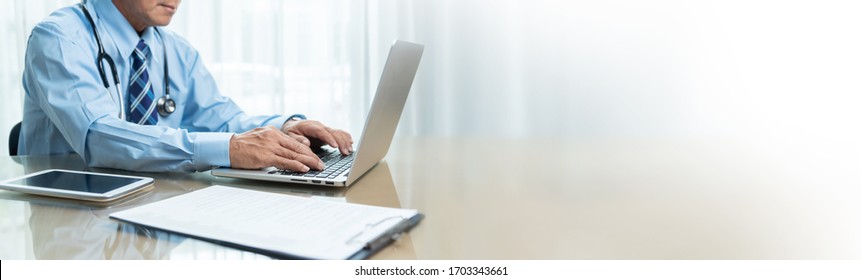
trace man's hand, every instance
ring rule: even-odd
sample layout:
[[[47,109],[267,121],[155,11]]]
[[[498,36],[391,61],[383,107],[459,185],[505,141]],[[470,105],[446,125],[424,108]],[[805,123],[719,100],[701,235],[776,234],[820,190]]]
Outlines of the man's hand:
[[[230,141],[229,155],[232,168],[247,169],[258,169],[273,166],[280,169],[287,169],[299,172],[306,172],[313,168],[319,170],[324,169],[324,164],[312,151],[308,145],[301,143],[295,139],[286,135],[273,126],[252,129],[245,133],[234,135]]]
[[[292,138],[302,143],[307,147],[319,147],[325,144],[338,149],[343,155],[347,155],[353,152],[352,146],[353,142],[351,135],[343,130],[335,129],[330,128],[317,121],[309,120],[302,120],[300,121],[288,121],[282,126],[281,130]]]

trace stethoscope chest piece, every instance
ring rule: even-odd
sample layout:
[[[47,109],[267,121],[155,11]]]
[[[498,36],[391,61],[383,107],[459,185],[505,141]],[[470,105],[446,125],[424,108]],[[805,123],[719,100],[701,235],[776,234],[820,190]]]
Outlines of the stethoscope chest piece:
[[[163,117],[166,117],[175,112],[176,108],[176,105],[173,99],[168,96],[161,96],[157,101],[157,110],[159,114]]]

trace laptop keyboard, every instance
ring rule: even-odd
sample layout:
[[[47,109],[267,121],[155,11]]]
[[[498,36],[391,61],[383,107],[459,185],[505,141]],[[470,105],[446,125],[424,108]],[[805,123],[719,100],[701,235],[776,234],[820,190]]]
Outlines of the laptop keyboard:
[[[325,167],[322,171],[313,170],[304,173],[287,170],[274,170],[269,172],[269,174],[291,175],[312,178],[333,179],[348,171],[352,165],[355,152],[348,155],[341,155],[337,149],[332,151],[325,151],[319,154],[317,154],[324,163]]]

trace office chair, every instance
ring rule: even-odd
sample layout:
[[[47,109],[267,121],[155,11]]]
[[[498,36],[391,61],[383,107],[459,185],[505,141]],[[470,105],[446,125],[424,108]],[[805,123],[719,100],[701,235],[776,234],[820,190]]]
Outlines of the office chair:
[[[22,123],[18,122],[12,129],[10,133],[9,140],[9,155],[12,156],[17,156],[18,152],[18,145],[20,136],[20,132]]]

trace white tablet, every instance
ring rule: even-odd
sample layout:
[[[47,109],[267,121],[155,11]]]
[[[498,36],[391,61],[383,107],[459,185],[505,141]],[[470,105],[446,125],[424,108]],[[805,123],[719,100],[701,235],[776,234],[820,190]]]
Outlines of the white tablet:
[[[21,177],[0,182],[0,189],[9,190],[32,194],[102,202],[114,200],[136,192],[153,184],[153,178],[110,174],[56,169],[52,169],[29,174]]]

